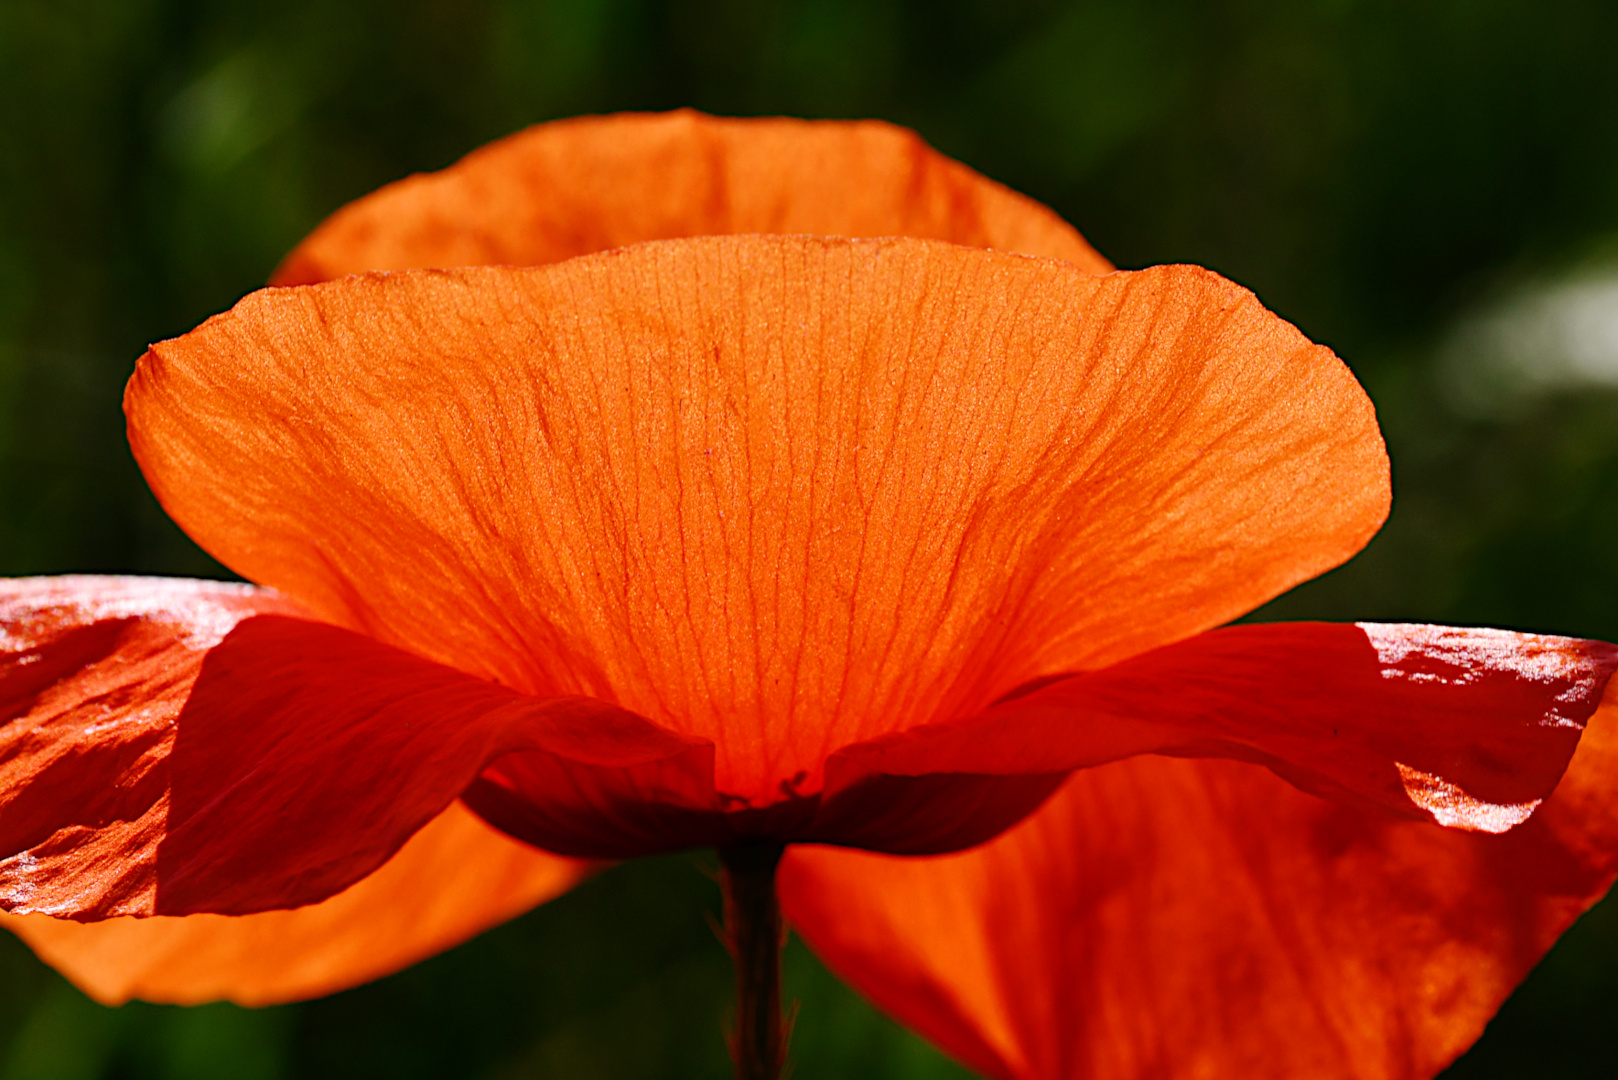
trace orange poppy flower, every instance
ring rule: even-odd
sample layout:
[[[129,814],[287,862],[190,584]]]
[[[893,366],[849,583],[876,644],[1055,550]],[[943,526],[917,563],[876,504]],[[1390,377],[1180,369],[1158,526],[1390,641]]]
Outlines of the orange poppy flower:
[[[1575,639],[1421,625],[1221,625],[1354,554],[1388,512],[1388,465],[1369,401],[1343,365],[1233,284],[1195,267],[1116,273],[1056,216],[884,125],[722,120],[681,113],[572,121],[531,130],[340,210],[286,261],[273,287],[144,356],[125,397],[133,450],[162,505],[205,549],[262,587],[112,578],[35,579],[5,583],[0,892],[12,929],[102,999],[278,1001],[332,991],[404,965],[567,888],[601,860],[702,845],[789,844],[778,878],[783,908],[814,950],[876,1003],[990,1076],[1429,1076],[1469,1044],[1513,985],[1618,872],[1618,812],[1602,777],[1618,752],[1604,693],[1618,650]]]

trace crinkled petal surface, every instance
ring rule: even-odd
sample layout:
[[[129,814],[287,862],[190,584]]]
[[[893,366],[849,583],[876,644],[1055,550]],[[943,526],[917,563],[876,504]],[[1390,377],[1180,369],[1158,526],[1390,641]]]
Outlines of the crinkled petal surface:
[[[1155,1076],[1416,1080],[1432,1076],[1475,1040],[1500,1004],[1561,933],[1609,888],[1618,869],[1618,805],[1610,782],[1618,763],[1618,720],[1610,703],[1594,716],[1562,783],[1528,821],[1502,836],[1395,819],[1307,795],[1263,769],[1232,761],[1139,757],[1075,774],[1045,808],[980,849],[916,860],[822,847],[790,847],[779,872],[783,908],[800,934],[828,965],[891,1014],[988,1076],[1034,1080],[1127,1080]]]
[[[258,1006],[327,995],[387,975],[451,947],[564,892],[593,870],[593,864],[552,855],[506,837],[455,802],[414,836],[380,869],[330,899],[303,907],[242,916],[122,917],[87,923],[41,915],[0,915],[0,925],[21,937],[47,962],[100,1002],[114,1005],[133,998],[166,1003],[191,1004],[222,999]]]
[[[946,774],[1040,774],[1089,767],[1143,753],[1244,759],[1265,764],[1307,791],[1463,828],[1500,833],[1523,821],[1555,786],[1618,663],[1618,648],[1607,643],[1495,630],[1400,624],[1279,624],[1231,625],[1091,672],[1062,678],[997,705],[970,720],[921,727],[845,750],[831,759],[829,793],[891,783],[896,776]],[[868,829],[861,846],[903,851],[898,835],[888,842]],[[829,800],[821,825],[833,827],[837,801]]]
[[[819,791],[826,757],[839,748],[929,722],[973,715],[1032,680],[1106,665],[1219,624],[1351,556],[1381,523],[1388,505],[1387,462],[1369,401],[1340,362],[1216,274],[1185,266],[1093,277],[1063,263],[920,241],[741,236],[652,243],[533,270],[486,268],[362,276],[304,289],[269,289],[143,357],[125,399],[134,451],[165,508],[204,547],[245,576],[283,590],[323,618],[527,694],[597,697],[715,747],[718,791],[748,807]]]
[[[200,660],[243,621],[262,614],[287,614],[298,610],[274,594],[248,586],[138,578],[66,577],[0,581],[0,821],[0,899],[6,908],[28,907],[35,900],[34,878],[63,911],[100,909],[108,897],[141,890],[162,832],[169,786],[165,763]],[[51,880],[60,868],[65,882]]]
[[[537,265],[649,240],[745,233],[795,233],[862,237],[904,235],[1060,258],[1096,274],[1113,269],[1073,228],[1043,206],[934,151],[913,132],[886,123],[720,118],[684,110],[672,113],[586,117],[539,125],[480,149],[450,168],[393,183],[337,212],[289,255],[272,280],[275,285],[305,284],[365,271],[479,265]]]
[[[509,752],[546,753],[567,761],[570,784],[553,797],[612,809],[711,796],[711,746],[670,733],[606,703],[590,699],[537,699],[419,658],[350,631],[286,613],[286,601],[251,587],[199,582],[78,578],[11,581],[0,584],[0,692],[0,908],[90,921],[119,915],[245,914],[321,901],[371,873],[455,799],[489,762]]]

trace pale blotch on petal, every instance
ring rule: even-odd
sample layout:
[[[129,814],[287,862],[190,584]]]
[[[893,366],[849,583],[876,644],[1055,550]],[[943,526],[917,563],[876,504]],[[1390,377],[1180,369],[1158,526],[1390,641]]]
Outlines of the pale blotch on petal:
[[[1491,803],[1475,798],[1456,785],[1430,773],[1396,762],[1405,792],[1412,801],[1432,815],[1437,823],[1446,827],[1493,834],[1502,834],[1527,820],[1543,801],[1538,799],[1520,803]]]
[[[185,628],[179,642],[192,651],[204,652],[219,644],[241,620],[258,612],[252,603],[276,599],[275,592],[254,585],[213,581],[139,576],[67,575],[15,579],[9,582],[4,596],[0,596],[0,652],[22,652],[38,645],[41,632],[39,611],[60,608],[63,618],[43,621],[46,631],[65,621],[75,625],[126,619],[143,619]],[[34,623],[29,633],[18,633],[17,623]],[[35,657],[23,657],[18,663],[31,663]],[[229,603],[240,600],[242,607]]]
[[[1555,700],[1566,704],[1587,698],[1594,688],[1596,675],[1581,655],[1567,651],[1561,638],[1494,629],[1450,627],[1440,625],[1363,623],[1356,623],[1376,651],[1384,678],[1462,686],[1474,683],[1490,672],[1509,672],[1529,681],[1541,683],[1571,682]],[[1537,722],[1543,726],[1582,729],[1584,725],[1552,708]],[[1414,655],[1418,664],[1407,663]]]

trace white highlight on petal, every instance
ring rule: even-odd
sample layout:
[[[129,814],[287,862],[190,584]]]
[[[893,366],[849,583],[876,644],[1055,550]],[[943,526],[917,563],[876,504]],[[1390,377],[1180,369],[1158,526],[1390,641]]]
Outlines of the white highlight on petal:
[[[83,624],[136,617],[182,628],[181,645],[202,652],[219,644],[243,619],[255,613],[249,607],[234,607],[227,601],[274,593],[253,585],[202,580],[132,576],[69,575],[12,580],[0,598],[0,651],[20,652],[37,644],[30,636],[7,629],[29,624],[37,614],[54,609],[63,611],[66,621]]]
[[[1552,700],[1562,705],[1586,701],[1595,693],[1599,669],[1587,655],[1569,647],[1567,638],[1483,628],[1463,628],[1423,624],[1357,623],[1378,655],[1382,678],[1465,687],[1489,673],[1508,673],[1530,682],[1563,687]],[[1543,726],[1582,729],[1583,724],[1552,709],[1537,721]]]
[[[1406,765],[1396,762],[1405,792],[1410,799],[1429,813],[1438,824],[1447,827],[1500,835],[1527,820],[1543,800],[1537,799],[1523,803],[1503,804],[1489,803],[1471,796],[1458,786],[1441,778]]]
[[[9,884],[0,890],[0,900],[8,912],[20,913],[27,910],[26,906],[37,890],[33,878],[37,865],[37,860],[30,852],[24,851],[0,861],[0,879],[8,880]]]

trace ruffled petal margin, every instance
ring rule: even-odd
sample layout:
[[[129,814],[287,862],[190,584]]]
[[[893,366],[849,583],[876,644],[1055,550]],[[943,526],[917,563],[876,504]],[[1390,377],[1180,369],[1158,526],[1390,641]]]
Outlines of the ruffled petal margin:
[[[1609,889],[1618,870],[1618,802],[1609,779],[1618,771],[1618,708],[1609,700],[1590,721],[1565,777],[1529,820],[1503,835],[1398,820],[1307,795],[1263,769],[1239,762],[1142,757],[1076,773],[1041,811],[993,842],[960,854],[912,859],[812,846],[789,848],[779,874],[783,906],[795,929],[827,964],[880,1007],[978,1071],[1009,1080],[1133,1080],[1141,1076],[1317,1077],[1362,1080],[1426,1080],[1475,1041],[1494,1012],[1561,933]]]
[[[271,279],[275,285],[309,284],[363,271],[483,265],[538,265],[650,240],[751,233],[791,233],[855,237],[902,235],[1063,259],[1090,273],[1107,273],[1113,267],[1054,212],[931,149],[916,133],[887,123],[724,118],[684,111],[585,117],[539,125],[479,149],[448,169],[395,182],[340,209],[292,251]]]
[[[347,630],[292,615],[284,599],[249,586],[147,579],[69,578],[0,583],[0,908],[90,921],[120,915],[246,914],[322,901],[371,873],[459,796],[491,759],[517,751],[556,757],[568,782],[554,797],[606,808],[712,800],[712,749],[597,700],[533,698],[415,657]]]
[[[510,839],[455,802],[414,836],[380,869],[329,899],[303,907],[242,916],[122,917],[87,923],[41,915],[0,915],[0,927],[16,933],[44,960],[96,1000],[112,1006],[133,998],[162,1003],[193,1004],[222,999],[252,1007],[324,996],[388,975],[454,946],[563,893],[594,871],[598,864],[552,855]]]

